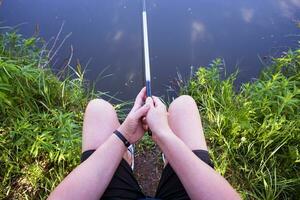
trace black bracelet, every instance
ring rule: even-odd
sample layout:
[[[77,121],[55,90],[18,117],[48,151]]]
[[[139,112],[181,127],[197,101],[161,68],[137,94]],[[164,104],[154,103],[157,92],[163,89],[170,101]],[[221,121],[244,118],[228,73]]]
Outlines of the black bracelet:
[[[124,137],[122,133],[121,133],[117,130],[115,130],[114,133],[124,144],[127,148],[131,145],[128,140]]]

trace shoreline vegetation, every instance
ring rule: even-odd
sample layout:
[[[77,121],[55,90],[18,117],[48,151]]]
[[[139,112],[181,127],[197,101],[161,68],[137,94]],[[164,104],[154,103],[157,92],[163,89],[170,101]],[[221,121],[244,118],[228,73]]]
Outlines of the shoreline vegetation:
[[[300,199],[300,48],[283,53],[279,58],[274,58],[271,65],[263,70],[259,78],[255,81],[242,84],[237,91],[233,85],[237,74],[233,74],[221,79],[223,63],[221,59],[214,60],[209,68],[201,67],[187,83],[179,83],[180,94],[190,94],[196,101],[200,110],[210,151],[216,170],[224,176],[240,193],[244,199]],[[0,141],[0,199],[45,199],[54,188],[79,162],[81,142],[81,129],[84,109],[89,100],[101,96],[88,88],[79,66],[71,73],[66,73],[60,79],[52,72],[49,64],[43,68],[38,67],[41,63],[47,63],[49,57],[41,55],[43,41],[36,37],[26,39],[14,32],[2,32],[0,36]],[[153,145],[149,138],[144,141],[144,145]],[[122,106],[115,105],[120,112]]]

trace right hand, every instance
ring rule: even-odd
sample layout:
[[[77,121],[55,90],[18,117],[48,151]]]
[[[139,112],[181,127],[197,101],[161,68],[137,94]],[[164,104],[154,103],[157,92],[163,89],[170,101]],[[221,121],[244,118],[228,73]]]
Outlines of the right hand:
[[[144,104],[144,100],[146,97],[146,88],[144,87],[139,93],[136,98],[134,105],[132,109],[128,115],[125,120],[118,129],[131,144],[135,143],[144,135],[145,131],[143,128],[145,126],[142,121],[141,119],[143,119],[146,115],[149,109],[150,109],[150,105],[146,104]]]
[[[146,100],[146,104],[150,106],[150,108],[146,116],[146,121],[151,131],[152,131],[153,137],[154,140],[158,139],[165,131],[166,130],[170,129],[168,122],[168,116],[167,109],[164,103],[157,97],[153,96],[152,98],[150,97],[149,96]]]

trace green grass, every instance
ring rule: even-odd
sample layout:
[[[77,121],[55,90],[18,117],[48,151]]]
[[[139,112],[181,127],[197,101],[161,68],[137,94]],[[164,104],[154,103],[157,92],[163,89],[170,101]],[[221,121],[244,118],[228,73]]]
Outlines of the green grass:
[[[0,199],[44,199],[49,192],[79,163],[80,150],[81,144],[81,132],[83,112],[88,100],[96,96],[92,91],[88,91],[79,66],[77,68],[76,73],[63,74],[63,81],[58,79],[48,67],[42,69],[37,66],[41,63],[47,63],[48,56],[41,56],[40,48],[44,44],[42,40],[38,38],[23,39],[20,34],[13,33],[2,33],[0,36],[0,153]]]
[[[79,62],[75,69],[69,66],[59,73],[59,77],[52,72],[49,62],[52,55],[45,47],[46,43],[40,38],[36,37],[25,39],[15,32],[0,33],[0,183],[0,199],[45,199],[48,195],[69,172],[80,162],[81,146],[81,135],[84,110],[89,100],[105,96],[114,99],[107,94],[94,92],[93,87],[84,80],[84,73]],[[126,108],[132,102],[121,102],[115,106],[121,121],[126,116]]]
[[[217,170],[228,179],[231,184],[240,192],[245,199],[300,199],[300,156],[299,152],[300,138],[300,107],[300,77],[299,73],[300,49],[285,53],[282,57],[274,59],[273,64],[262,72],[261,76],[255,81],[243,84],[238,91],[234,88],[234,83],[237,73],[221,80],[223,63],[220,59],[215,60],[209,68],[200,68],[192,79],[188,83],[181,85],[181,94],[189,94],[194,97],[200,108],[206,135],[210,148],[210,153],[213,159]],[[83,112],[88,101],[97,96],[93,90],[88,90],[88,85],[84,80],[84,76],[79,63],[73,73],[62,73],[60,78],[54,75],[47,63],[49,58],[45,52],[41,57],[41,47],[45,44],[42,40],[36,37],[25,39],[20,35],[12,32],[0,34],[0,186],[0,199],[45,199],[54,188],[79,162]],[[145,137],[137,147],[142,150],[150,150],[155,146],[149,137]],[[116,105],[117,110],[121,110],[122,105]],[[119,112],[120,116],[124,118],[125,112]],[[37,67],[46,65],[45,69]]]
[[[231,75],[226,78],[222,79],[224,65],[221,59],[216,59],[209,68],[201,67],[191,80],[184,84],[180,84],[182,94],[189,94],[195,99],[199,107],[205,129],[205,133],[210,149],[210,154],[214,162],[216,170],[227,178],[232,185],[240,192],[244,199],[300,199],[300,49],[284,53],[281,58],[274,58],[272,64],[263,71],[258,79],[249,83],[242,84],[238,90],[233,86],[237,73]]]

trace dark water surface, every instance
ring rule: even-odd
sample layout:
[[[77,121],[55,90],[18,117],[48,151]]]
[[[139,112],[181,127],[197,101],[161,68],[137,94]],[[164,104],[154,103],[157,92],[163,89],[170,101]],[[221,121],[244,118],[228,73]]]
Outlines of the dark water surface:
[[[300,0],[163,0],[147,0],[148,12],[149,34],[153,84],[153,94],[158,95],[165,94],[166,88],[175,77],[178,71],[182,73],[184,77],[189,77],[191,66],[207,65],[217,56],[225,59],[227,72],[233,72],[238,64],[240,71],[239,82],[249,81],[257,76],[262,66],[258,58],[270,55],[275,56],[288,47],[296,47],[299,31],[296,24],[300,16]],[[74,46],[74,64],[78,57],[83,66],[88,63],[86,78],[92,81],[97,79],[98,75],[106,69],[103,75],[114,74],[98,81],[96,86],[98,90],[107,91],[124,100],[133,99],[143,84],[142,68],[143,64],[142,53],[141,0],[4,0],[0,8],[0,20],[2,24],[11,26],[27,22],[19,28],[20,32],[26,36],[32,36],[38,26],[42,37],[48,40],[57,34],[63,22],[65,22],[60,42],[68,33],[72,32],[71,36],[64,45],[55,63],[55,68],[60,69],[64,64],[70,53],[70,46]]]

